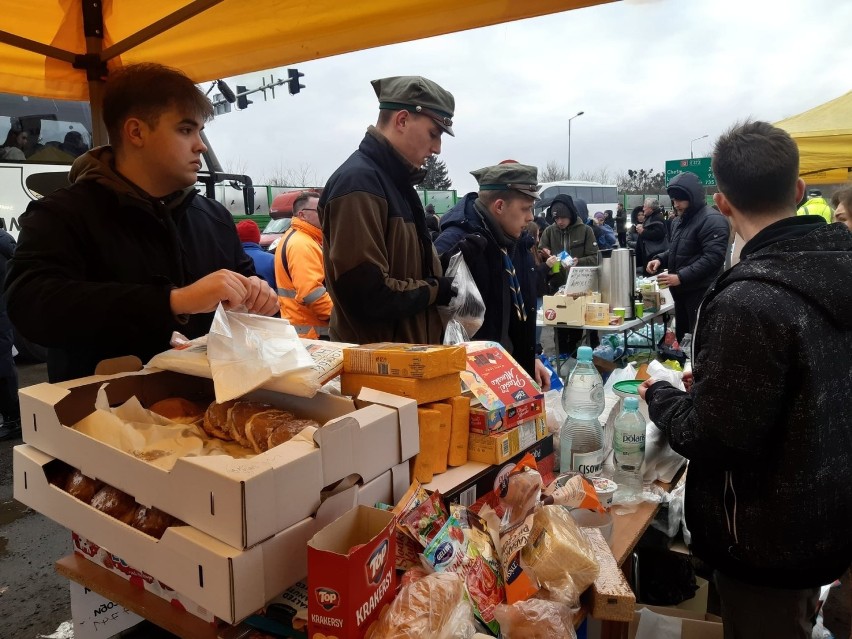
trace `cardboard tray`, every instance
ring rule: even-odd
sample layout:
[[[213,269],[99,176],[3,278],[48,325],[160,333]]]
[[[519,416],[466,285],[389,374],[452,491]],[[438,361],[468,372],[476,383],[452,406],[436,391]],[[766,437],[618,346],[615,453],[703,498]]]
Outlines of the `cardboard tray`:
[[[28,445],[18,445],[13,451],[14,498],[115,554],[129,565],[149,574],[229,623],[234,623],[249,615],[307,575],[307,543],[315,533],[359,503],[372,504],[377,500],[393,503],[401,497],[408,485],[407,462],[386,472],[365,485],[355,485],[329,498],[320,506],[316,516],[306,518],[247,550],[238,550],[190,526],[171,527],[157,540],[88,505],[48,482],[46,468],[54,458]]]
[[[39,384],[19,391],[24,441],[80,470],[84,475],[101,480],[135,497],[140,504],[156,507],[238,549],[247,548],[278,533],[314,514],[319,506],[321,489],[355,473],[366,483],[418,453],[419,431],[414,401],[367,389],[356,404],[349,399],[322,393],[306,398],[260,390],[245,396],[258,401],[264,401],[326,424],[315,433],[316,447],[303,442],[290,441],[249,459],[235,459],[225,455],[180,458],[168,472],[68,427],[94,411],[95,397],[102,384],[107,384],[106,391],[111,405],[118,405],[135,395],[145,407],[165,397],[180,396],[190,399],[212,397],[212,380],[149,368],[139,372],[86,378],[60,384]]]

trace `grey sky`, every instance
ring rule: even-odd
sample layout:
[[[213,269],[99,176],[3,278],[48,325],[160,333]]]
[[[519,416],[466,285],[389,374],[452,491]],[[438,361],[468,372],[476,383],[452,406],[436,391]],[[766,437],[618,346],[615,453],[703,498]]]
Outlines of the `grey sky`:
[[[476,188],[469,171],[510,158],[543,168],[550,159],[567,165],[568,117],[582,110],[586,113],[572,122],[571,161],[573,174],[607,168],[612,176],[631,168],[664,169],[665,160],[689,157],[690,140],[709,133],[709,138],[693,143],[696,157],[710,154],[714,138],[736,120],[751,117],[773,122],[806,110],[850,91],[852,3],[844,0],[626,0],[616,3],[292,65],[305,74],[303,92],[291,97],[283,87],[266,104],[258,93],[249,108],[219,117],[208,125],[208,135],[225,167],[244,169],[259,183],[286,168],[307,167],[322,183],[358,145],[368,124],[376,122],[377,102],[369,82],[376,77],[411,74],[428,76],[452,92],[456,97],[455,138],[444,135],[442,157],[460,194]],[[238,83],[253,88],[270,75],[286,78],[286,68],[227,79],[232,88]]]

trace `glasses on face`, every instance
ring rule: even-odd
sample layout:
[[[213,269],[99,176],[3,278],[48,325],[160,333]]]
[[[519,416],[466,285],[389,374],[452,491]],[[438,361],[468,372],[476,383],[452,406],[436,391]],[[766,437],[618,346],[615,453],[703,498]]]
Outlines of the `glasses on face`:
[[[299,210],[301,211],[299,212],[309,211],[318,212],[318,209],[314,208],[303,208]]]

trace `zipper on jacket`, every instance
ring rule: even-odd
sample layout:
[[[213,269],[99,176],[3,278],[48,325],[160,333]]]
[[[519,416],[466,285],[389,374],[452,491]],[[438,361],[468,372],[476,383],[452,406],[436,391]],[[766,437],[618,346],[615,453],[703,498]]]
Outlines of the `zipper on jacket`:
[[[734,555],[735,547],[739,545],[736,523],[736,518],[737,500],[731,471],[725,471],[725,482],[723,494],[723,506],[725,513],[728,531],[734,542],[728,549],[729,554]]]

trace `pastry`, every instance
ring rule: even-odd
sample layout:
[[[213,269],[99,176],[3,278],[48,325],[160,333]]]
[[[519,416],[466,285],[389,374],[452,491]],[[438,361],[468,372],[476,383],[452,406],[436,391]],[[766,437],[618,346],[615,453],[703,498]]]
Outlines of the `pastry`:
[[[246,423],[253,415],[273,408],[270,404],[240,400],[235,403],[228,412],[228,416],[227,423],[229,431],[234,440],[247,447],[252,447],[246,436]]]
[[[229,410],[233,407],[237,400],[231,400],[220,404],[214,401],[209,406],[204,414],[204,418],[201,423],[203,429],[209,436],[218,438],[227,441],[233,440],[230,430],[227,423]]]
[[[149,410],[176,423],[185,424],[195,424],[200,422],[204,418],[205,410],[204,405],[179,397],[173,397],[161,400],[150,406]]]
[[[131,526],[150,536],[160,539],[167,528],[181,523],[170,515],[154,507],[147,507],[140,505],[136,508],[130,523]]]
[[[111,486],[105,485],[95,494],[91,501],[91,505],[95,508],[125,523],[129,524],[133,519],[136,509],[136,503],[133,497]]]
[[[267,443],[268,448],[272,448],[291,439],[307,427],[319,428],[319,424],[315,420],[309,419],[304,419],[292,417],[289,421],[285,421],[276,427],[269,436]]]
[[[246,432],[247,438],[255,452],[260,453],[265,452],[269,446],[269,439],[272,434],[278,427],[286,424],[294,419],[292,413],[279,409],[272,409],[255,414],[249,419],[246,425]]]
[[[74,470],[68,479],[65,488],[67,492],[76,498],[90,505],[96,493],[104,486],[103,482],[87,477],[78,470]]]

